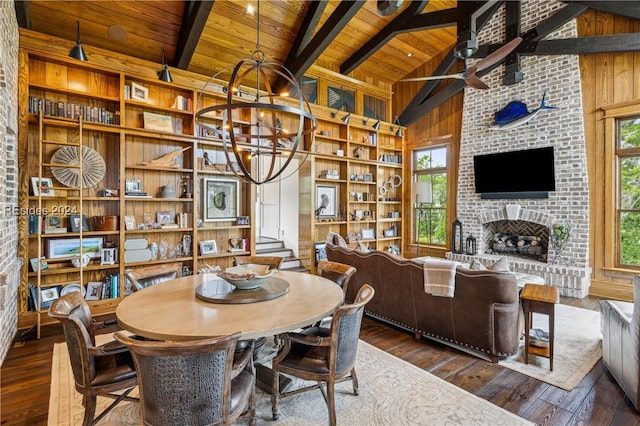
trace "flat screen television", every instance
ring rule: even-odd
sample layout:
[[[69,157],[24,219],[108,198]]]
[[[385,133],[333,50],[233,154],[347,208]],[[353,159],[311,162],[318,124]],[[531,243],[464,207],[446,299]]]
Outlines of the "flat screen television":
[[[550,191],[555,191],[555,181],[554,152],[553,147],[540,148],[514,151],[474,156],[474,167],[475,189],[483,199],[547,198]]]

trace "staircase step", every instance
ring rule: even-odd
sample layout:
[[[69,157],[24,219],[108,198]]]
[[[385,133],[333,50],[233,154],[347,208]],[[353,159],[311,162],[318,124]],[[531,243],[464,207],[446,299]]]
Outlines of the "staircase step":
[[[277,249],[275,248],[273,249],[256,249],[256,256],[273,256],[288,257],[293,256],[293,251],[290,249],[285,248],[281,248]]]
[[[291,256],[284,259],[281,265],[281,269],[288,269],[297,267],[301,266],[300,260],[296,257]]]
[[[278,240],[266,239],[268,240],[262,239],[264,240],[257,241],[256,244],[256,250],[258,251],[272,249],[279,249],[284,248],[284,244],[283,241]]]

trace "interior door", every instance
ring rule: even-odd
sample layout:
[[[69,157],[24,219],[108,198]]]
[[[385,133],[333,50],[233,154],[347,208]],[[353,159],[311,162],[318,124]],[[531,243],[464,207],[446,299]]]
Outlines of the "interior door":
[[[280,234],[281,212],[280,204],[281,180],[264,184],[259,187],[260,226],[258,230],[258,237],[279,239]]]

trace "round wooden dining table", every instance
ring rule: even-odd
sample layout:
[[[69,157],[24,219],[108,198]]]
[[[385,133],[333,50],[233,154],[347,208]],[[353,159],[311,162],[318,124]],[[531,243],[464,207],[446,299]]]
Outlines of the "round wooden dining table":
[[[332,281],[322,277],[306,273],[286,271],[276,271],[272,276],[289,282],[289,288],[287,293],[273,299],[250,303],[216,303],[202,300],[196,296],[196,287],[219,278],[213,274],[202,274],[187,276],[167,281],[151,286],[127,296],[119,304],[116,310],[116,315],[119,325],[126,330],[143,337],[158,340],[175,341],[194,340],[229,334],[239,331],[242,339],[254,339],[284,333],[316,322],[331,314],[343,302],[343,290]]]

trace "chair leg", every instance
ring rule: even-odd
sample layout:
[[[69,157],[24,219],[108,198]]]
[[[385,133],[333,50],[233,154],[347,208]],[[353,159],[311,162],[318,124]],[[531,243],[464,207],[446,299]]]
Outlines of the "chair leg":
[[[351,371],[351,376],[353,387],[354,396],[355,395],[359,395],[359,386],[355,370],[355,366]]]
[[[96,403],[97,397],[94,395],[83,395],[83,405],[85,408],[85,410],[83,422],[83,426],[92,426],[96,409]]]
[[[335,378],[330,377],[326,384],[327,386],[327,402],[329,413],[329,422],[330,426],[335,426],[336,424],[335,401],[335,397],[334,393],[335,387]]]
[[[276,368],[272,368],[272,372],[273,376],[272,381],[271,400],[272,406],[272,417],[273,421],[278,420],[279,415],[277,406],[278,402],[279,394],[280,390],[279,389],[279,373]]]

